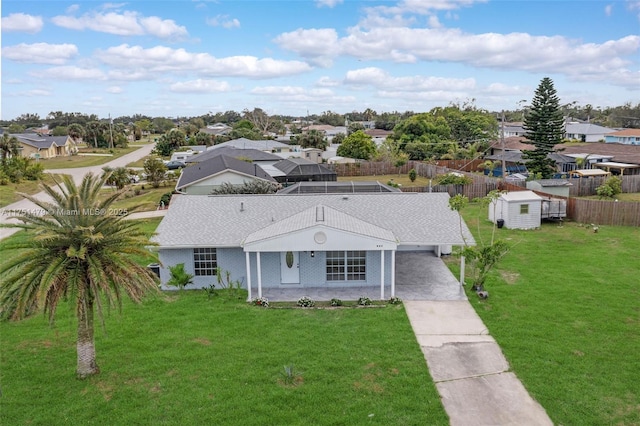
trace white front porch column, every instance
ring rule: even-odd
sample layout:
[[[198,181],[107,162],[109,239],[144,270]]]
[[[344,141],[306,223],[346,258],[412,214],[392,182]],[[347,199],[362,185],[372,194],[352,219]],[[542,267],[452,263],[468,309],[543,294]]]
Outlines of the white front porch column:
[[[260,252],[256,252],[257,260],[257,272],[258,292],[258,298],[262,298],[262,294],[261,269],[261,259]]]
[[[250,252],[245,252],[246,264],[247,287],[248,293],[248,301],[250,301],[252,297],[251,292],[251,275],[250,256]]]
[[[391,254],[391,298],[395,297],[395,257],[396,251],[392,249]]]
[[[460,265],[460,283],[463,287],[465,283],[465,257],[463,256],[461,256]]]
[[[385,272],[385,252],[383,249],[381,252],[381,300],[384,300],[384,296]]]

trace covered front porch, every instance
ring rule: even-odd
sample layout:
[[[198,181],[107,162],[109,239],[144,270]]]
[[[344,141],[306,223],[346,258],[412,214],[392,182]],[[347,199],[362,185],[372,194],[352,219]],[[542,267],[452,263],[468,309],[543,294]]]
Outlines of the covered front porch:
[[[466,296],[459,282],[440,258],[431,252],[409,252],[397,251],[395,255],[395,296],[403,300],[467,300]],[[296,301],[302,297],[307,296],[317,301],[328,301],[335,297],[344,301],[355,300],[363,296],[375,300],[381,300],[381,286],[331,287],[319,287],[289,288],[262,288],[262,295],[272,301]],[[391,295],[391,285],[384,285],[384,299],[389,299]],[[258,291],[257,285],[252,285],[251,292],[255,297]]]

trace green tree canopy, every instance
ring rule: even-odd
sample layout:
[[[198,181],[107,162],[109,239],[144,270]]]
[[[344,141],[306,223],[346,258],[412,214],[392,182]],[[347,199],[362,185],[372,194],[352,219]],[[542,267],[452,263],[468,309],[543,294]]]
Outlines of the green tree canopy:
[[[361,130],[359,130],[346,137],[344,141],[340,145],[337,150],[337,155],[339,156],[357,159],[369,160],[376,152],[376,146],[371,137]]]
[[[564,118],[559,105],[559,99],[552,80],[546,76],[541,81],[535,92],[531,107],[525,117],[523,126],[526,131],[525,136],[536,149],[524,153],[523,157],[528,160],[526,164],[529,173],[539,174],[544,178],[550,177],[555,170],[555,162],[547,156],[554,151],[554,146],[561,143],[564,135]]]
[[[311,130],[296,137],[296,141],[304,148],[314,148],[323,149],[327,146],[328,142],[323,132],[316,130]]]
[[[7,257],[0,267],[0,311],[6,318],[21,319],[41,311],[53,322],[59,303],[66,300],[74,305],[77,319],[77,377],[83,378],[99,373],[94,340],[94,314],[103,315],[103,305],[121,307],[124,295],[139,303],[146,292],[158,290],[153,273],[133,260],[135,255],[147,254],[144,247],[151,244],[137,224],[111,212],[110,207],[122,195],[122,191],[114,192],[106,198],[101,196],[101,190],[110,174],[99,177],[88,174],[78,188],[70,177],[65,175],[61,184],[56,187],[42,185],[52,202],[45,202],[25,194],[20,194],[49,214],[25,211],[16,216],[19,222],[3,226],[27,229],[29,237],[9,245],[9,250],[21,250],[12,257]]]

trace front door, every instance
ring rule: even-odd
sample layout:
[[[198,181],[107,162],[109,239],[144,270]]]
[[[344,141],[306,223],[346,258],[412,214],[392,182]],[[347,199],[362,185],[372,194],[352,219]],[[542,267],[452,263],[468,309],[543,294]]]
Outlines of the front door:
[[[285,252],[281,252],[281,284],[299,284],[300,280],[299,267],[299,252],[289,251]]]

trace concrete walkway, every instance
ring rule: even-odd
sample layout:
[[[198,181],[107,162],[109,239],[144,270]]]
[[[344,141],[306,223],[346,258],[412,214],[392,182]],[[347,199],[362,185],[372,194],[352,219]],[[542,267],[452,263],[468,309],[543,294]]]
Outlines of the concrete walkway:
[[[445,409],[453,426],[542,425],[553,425],[543,408],[532,398],[514,373],[510,372],[510,368],[498,345],[488,333],[485,325],[467,300],[457,301],[404,301],[405,309],[425,357],[429,370],[439,392]]]

